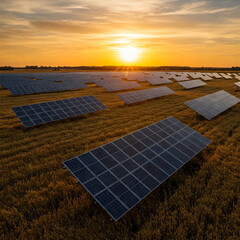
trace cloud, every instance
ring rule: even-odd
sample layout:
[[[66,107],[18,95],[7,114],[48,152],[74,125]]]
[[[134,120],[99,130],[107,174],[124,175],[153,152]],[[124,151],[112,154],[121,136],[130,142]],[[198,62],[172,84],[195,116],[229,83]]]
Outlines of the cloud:
[[[239,0],[205,0],[200,1],[194,0],[121,0],[67,0],[40,0],[2,0],[0,12],[0,45],[6,56],[9,51],[13,52],[14,48],[20,53],[21,45],[24,50],[26,45],[30,49],[34,49],[33,53],[51,46],[51,52],[55,51],[59,53],[61,49],[67,52],[72,52],[77,49],[85,49],[92,54],[97,50],[101,51],[126,44],[130,44],[156,52],[163,49],[186,49],[203,49],[210,46],[221,51],[230,51],[230,48],[236,49],[240,44],[239,40],[240,28],[240,11]],[[29,50],[28,55],[32,52]]]
[[[94,27],[95,26],[89,26],[86,22],[78,21],[63,20],[61,21],[30,21],[30,24],[34,27],[41,30],[45,31],[56,32],[69,33],[84,34],[99,33],[103,33],[104,31],[105,30],[98,26]]]

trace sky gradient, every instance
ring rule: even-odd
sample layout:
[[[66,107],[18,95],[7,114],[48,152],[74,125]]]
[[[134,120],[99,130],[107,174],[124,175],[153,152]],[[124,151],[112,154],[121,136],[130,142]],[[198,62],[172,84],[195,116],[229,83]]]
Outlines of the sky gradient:
[[[22,66],[29,65],[75,66],[84,65],[129,65],[164,66],[168,65],[175,66],[214,66],[219,67],[224,66],[228,67],[240,65],[240,0],[211,0],[207,1],[165,0],[72,0],[65,1],[61,0],[1,0],[0,17],[0,65]],[[139,56],[134,62],[126,63],[119,55],[119,48],[134,47],[140,50]]]

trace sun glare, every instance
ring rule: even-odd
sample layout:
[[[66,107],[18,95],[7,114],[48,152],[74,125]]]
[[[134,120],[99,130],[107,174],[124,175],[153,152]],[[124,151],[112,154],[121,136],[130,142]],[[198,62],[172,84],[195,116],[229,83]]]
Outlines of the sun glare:
[[[138,57],[139,56],[139,52],[140,52],[138,48],[134,47],[123,47],[125,48],[120,48],[119,51],[119,53],[122,59],[127,62],[131,62],[135,61]]]

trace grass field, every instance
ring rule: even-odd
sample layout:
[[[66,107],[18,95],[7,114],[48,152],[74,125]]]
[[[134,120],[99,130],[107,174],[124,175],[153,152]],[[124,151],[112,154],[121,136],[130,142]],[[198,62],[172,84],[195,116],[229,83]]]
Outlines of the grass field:
[[[13,97],[7,89],[0,89],[0,129],[1,133],[0,170],[0,239],[117,239],[121,240],[128,239],[239,239],[240,233],[240,104],[236,105],[227,111],[210,121],[203,118],[196,119],[194,111],[182,104],[186,101],[212,93],[220,90],[224,90],[240,99],[240,92],[233,83],[237,80],[215,80],[206,82],[207,86],[189,90],[183,90],[178,83],[165,84],[177,93],[171,95],[129,106],[125,106],[115,93],[107,93],[104,89],[93,84],[88,84],[89,88],[80,90],[29,95]],[[169,116],[173,116],[213,141],[211,144],[122,218],[118,222],[111,221],[109,216],[94,200],[80,184],[76,184],[76,180],[69,171],[62,169],[62,162],[68,159],[125,135]],[[93,94],[110,109],[27,129],[24,128],[19,120],[12,111],[12,107],[87,95]],[[143,84],[142,89],[149,88],[148,84]]]

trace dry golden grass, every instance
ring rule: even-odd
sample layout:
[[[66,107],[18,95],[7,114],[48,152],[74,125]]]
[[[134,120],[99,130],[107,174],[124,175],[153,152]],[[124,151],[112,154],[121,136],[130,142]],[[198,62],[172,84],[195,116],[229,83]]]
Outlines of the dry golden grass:
[[[177,83],[168,84],[176,93],[171,95],[129,106],[125,106],[115,93],[106,93],[103,88],[97,87],[93,84],[86,89],[71,91],[30,95],[16,97],[12,96],[8,90],[0,89],[1,140],[0,163],[0,239],[176,239],[238,239],[240,235],[240,125],[240,104],[237,105],[210,121],[201,118],[196,121],[194,112],[183,104],[184,102],[222,89],[240,98],[240,93],[233,84],[236,81],[220,79],[207,82],[207,86],[190,90],[182,90]],[[62,162],[152,123],[170,116],[174,116],[213,141],[211,144],[122,218],[118,222],[110,221],[110,217],[98,204],[94,204],[94,200],[69,172],[62,168]],[[10,107],[81,96],[90,94],[94,95],[110,109],[78,117],[59,121],[26,130],[12,111]],[[150,86],[143,84],[143,89]]]

